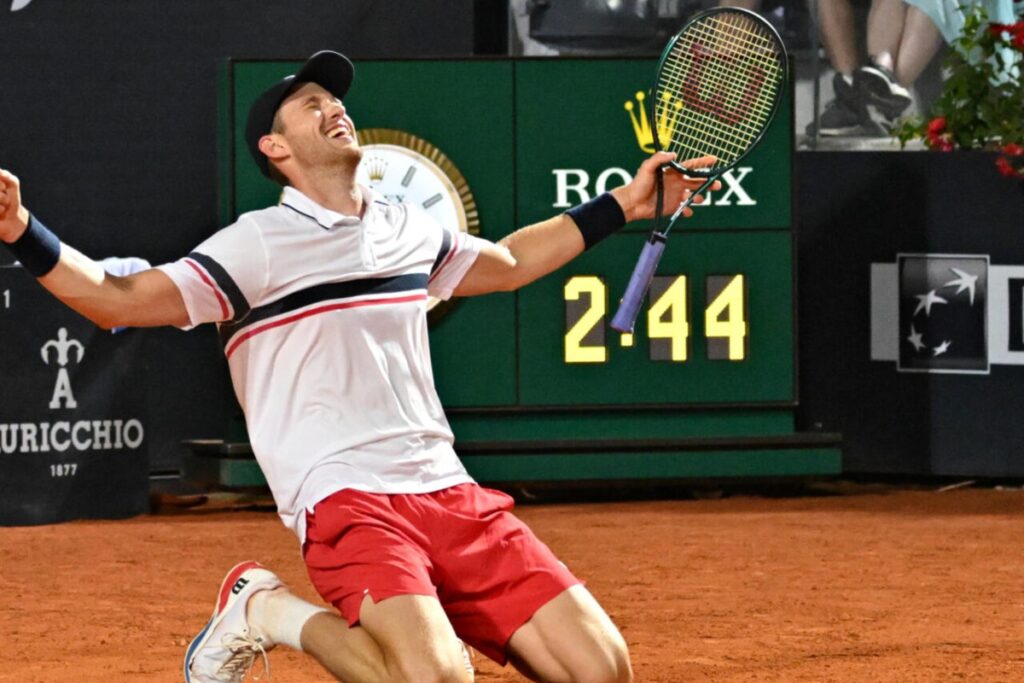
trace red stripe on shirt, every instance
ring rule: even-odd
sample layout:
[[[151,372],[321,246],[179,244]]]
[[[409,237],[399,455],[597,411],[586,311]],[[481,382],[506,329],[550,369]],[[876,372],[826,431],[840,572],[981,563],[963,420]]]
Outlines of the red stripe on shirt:
[[[230,343],[226,351],[226,357],[229,358],[240,345],[252,337],[268,330],[292,323],[302,319],[323,313],[345,309],[376,305],[404,303],[428,299],[425,293],[406,296],[383,299],[375,299],[334,303],[307,310],[251,329],[240,335]]]
[[[204,283],[210,287],[220,305],[222,313],[222,319],[226,320],[229,316],[227,301],[213,281],[205,271],[195,262],[190,259],[184,259],[187,264],[196,272]]]
[[[455,254],[458,250],[459,242],[459,238],[458,234],[454,234],[452,246],[447,255],[440,265],[428,279],[428,283],[433,281],[444,269],[450,262]]]

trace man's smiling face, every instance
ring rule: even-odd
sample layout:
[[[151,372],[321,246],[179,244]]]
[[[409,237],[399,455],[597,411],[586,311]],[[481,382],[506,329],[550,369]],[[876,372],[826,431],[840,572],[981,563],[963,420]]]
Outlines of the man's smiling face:
[[[315,83],[303,83],[294,89],[282,102],[276,114],[271,136],[279,136],[279,141],[284,145],[293,161],[303,168],[316,169],[341,165],[354,167],[362,157],[354,125],[342,102],[323,87]]]

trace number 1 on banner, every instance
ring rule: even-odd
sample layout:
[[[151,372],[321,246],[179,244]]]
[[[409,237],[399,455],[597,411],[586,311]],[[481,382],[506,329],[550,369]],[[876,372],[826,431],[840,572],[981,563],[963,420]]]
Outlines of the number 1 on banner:
[[[11,297],[9,288],[3,291],[3,309],[10,309]]]

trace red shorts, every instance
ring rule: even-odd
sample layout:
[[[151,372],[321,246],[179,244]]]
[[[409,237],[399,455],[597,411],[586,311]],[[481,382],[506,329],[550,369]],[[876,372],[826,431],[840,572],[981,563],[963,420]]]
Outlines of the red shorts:
[[[310,579],[322,597],[339,610],[350,625],[358,624],[360,607],[367,594],[376,602],[397,595],[425,595],[437,597],[460,639],[502,665],[506,662],[505,647],[511,637],[539,608],[579,581],[527,527],[510,512],[514,502],[509,495],[468,483],[430,493],[390,495],[343,489],[317,504],[307,515],[307,536],[303,551]]]

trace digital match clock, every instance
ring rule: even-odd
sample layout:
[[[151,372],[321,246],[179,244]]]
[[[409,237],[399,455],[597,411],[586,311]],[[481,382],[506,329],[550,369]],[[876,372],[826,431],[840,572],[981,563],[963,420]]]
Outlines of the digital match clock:
[[[578,275],[570,278],[564,287],[566,330],[564,340],[564,358],[566,363],[605,363],[608,359],[605,337],[608,307],[608,286],[602,278],[592,275]],[[712,360],[744,361],[747,355],[748,324],[746,318],[746,295],[744,274],[728,276],[707,276],[705,287],[707,301],[703,307],[706,357]],[[688,279],[686,275],[654,277],[649,292],[649,305],[646,315],[650,360],[685,363],[690,357],[691,330]],[[619,342],[622,347],[632,347],[635,342],[633,333],[620,333]]]

